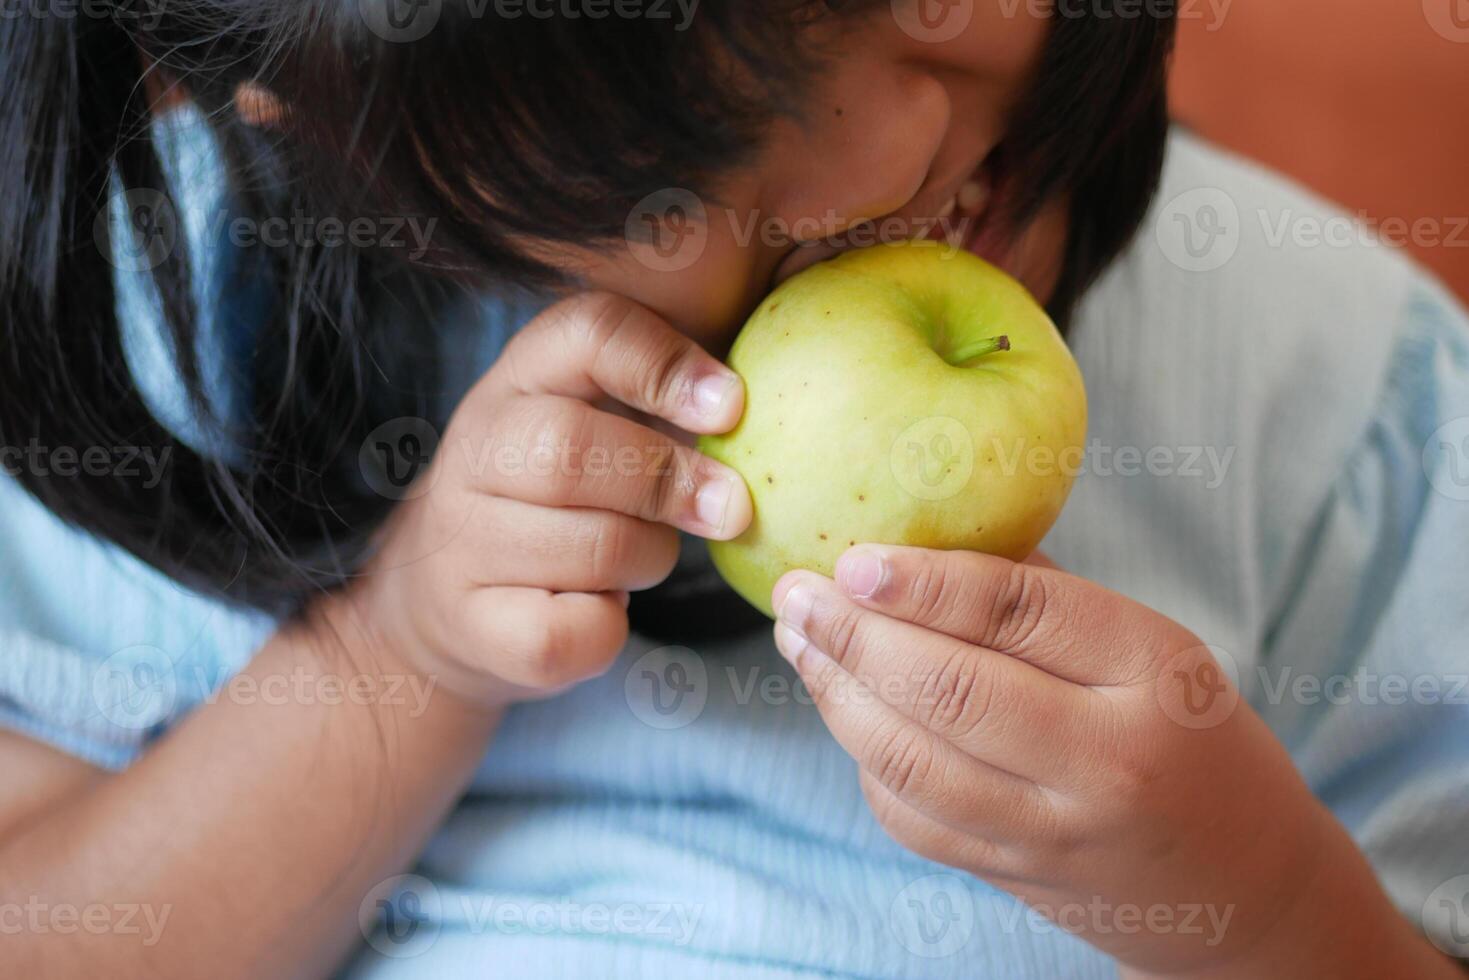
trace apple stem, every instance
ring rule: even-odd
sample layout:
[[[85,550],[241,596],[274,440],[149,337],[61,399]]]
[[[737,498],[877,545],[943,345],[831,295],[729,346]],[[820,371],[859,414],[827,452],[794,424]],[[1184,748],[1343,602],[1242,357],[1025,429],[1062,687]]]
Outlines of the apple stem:
[[[950,364],[961,365],[977,358],[999,352],[1011,350],[1010,340],[1007,334],[980,340],[959,349],[952,354]]]

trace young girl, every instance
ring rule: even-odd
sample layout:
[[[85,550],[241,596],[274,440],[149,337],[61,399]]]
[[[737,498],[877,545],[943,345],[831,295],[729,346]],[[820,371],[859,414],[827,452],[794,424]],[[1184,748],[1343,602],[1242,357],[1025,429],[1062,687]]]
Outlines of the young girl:
[[[176,0],[30,7],[0,21],[0,300],[3,304],[4,588],[0,611],[0,917],[7,973],[19,976],[350,976],[1453,977],[1469,948],[1469,730],[1462,681],[1469,344],[1462,310],[1422,272],[1370,245],[1314,245],[1290,229],[1331,214],[1315,200],[1166,126],[1164,83],[1172,5],[704,0],[703,4]],[[743,481],[690,448],[692,434],[728,431],[742,415],[743,386],[717,359],[771,286],[880,227],[930,231],[937,222],[1030,286],[1066,330],[1091,392],[1091,442],[1070,506],[1032,562],[857,543],[830,578],[796,571],[776,585],[774,634],[712,577],[697,539],[738,536],[753,518]],[[598,453],[636,465],[597,469],[577,462]]]

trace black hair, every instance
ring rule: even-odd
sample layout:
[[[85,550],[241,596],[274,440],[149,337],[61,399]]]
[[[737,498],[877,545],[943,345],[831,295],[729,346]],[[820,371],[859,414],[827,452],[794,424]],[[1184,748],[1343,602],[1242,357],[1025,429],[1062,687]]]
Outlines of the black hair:
[[[433,417],[438,392],[432,340],[435,319],[480,289],[553,285],[555,270],[516,243],[529,239],[587,245],[619,238],[633,204],[660,187],[706,188],[753,153],[773,115],[800,112],[800,83],[821,65],[822,52],[802,41],[807,20],[866,16],[886,0],[702,0],[692,27],[672,18],[486,18],[496,5],[455,0],[92,0],[0,19],[0,377],[0,446],[143,447],[169,465],[157,483],[114,469],[60,477],[21,467],[18,482],[62,519],[116,543],[189,587],[283,615],[316,591],[341,584],[360,565],[393,501],[365,480],[358,449],[378,424],[400,417]],[[229,209],[256,222],[291,214],[434,215],[432,246],[417,264],[380,245],[316,248],[309,242],[240,249],[230,271],[263,287],[269,310],[246,352],[249,407],[243,421],[217,417],[204,385],[193,256],[174,247],[151,269],[176,364],[197,415],[218,439],[186,441],[159,420],[129,367],[116,302],[107,210],[116,194],[175,191],[151,133],[161,92],[183,91],[209,122],[228,169]],[[1108,16],[1106,0],[1055,17],[1044,62],[1006,140],[1009,167],[1020,177],[1022,218],[1062,192],[1070,196],[1071,232],[1053,313],[1060,319],[1135,231],[1157,184],[1167,123],[1163,76],[1174,24],[1166,3],[1136,17]],[[286,115],[275,128],[253,127],[232,108],[242,83],[281,93]],[[437,22],[423,37],[402,37],[404,4]]]

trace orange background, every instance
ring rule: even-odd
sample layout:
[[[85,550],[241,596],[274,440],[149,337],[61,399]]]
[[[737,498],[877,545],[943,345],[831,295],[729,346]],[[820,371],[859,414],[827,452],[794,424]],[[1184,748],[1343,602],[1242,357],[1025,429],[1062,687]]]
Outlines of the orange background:
[[[1374,219],[1433,219],[1442,240],[1457,236],[1457,243],[1409,246],[1414,253],[1469,301],[1469,24],[1469,0],[1236,0],[1217,19],[1206,0],[1180,0],[1180,37],[1173,82],[1174,116],[1212,139],[1289,174],[1352,212],[1364,208]],[[1451,11],[1465,28],[1445,35],[1429,17],[1437,3],[1440,28]]]

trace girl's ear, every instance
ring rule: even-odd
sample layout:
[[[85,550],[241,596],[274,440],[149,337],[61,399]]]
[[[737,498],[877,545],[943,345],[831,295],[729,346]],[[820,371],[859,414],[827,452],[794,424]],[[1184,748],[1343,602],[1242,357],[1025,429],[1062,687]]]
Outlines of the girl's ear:
[[[233,103],[236,112],[246,125],[266,129],[273,129],[279,124],[284,112],[283,104],[272,93],[255,83],[242,83],[235,91]]]

